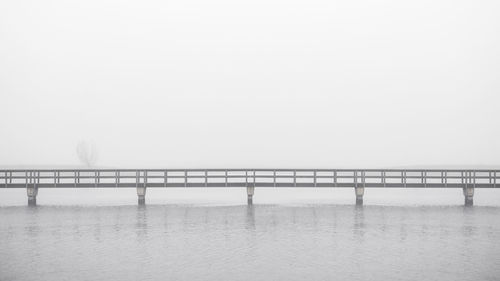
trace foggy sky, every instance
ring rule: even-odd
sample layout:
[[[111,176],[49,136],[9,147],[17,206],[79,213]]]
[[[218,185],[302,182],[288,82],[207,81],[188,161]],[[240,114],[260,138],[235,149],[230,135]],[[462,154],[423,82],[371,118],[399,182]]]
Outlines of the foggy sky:
[[[276,0],[236,1],[223,0],[143,1],[132,0],[44,1],[6,0],[0,2],[0,165],[79,165],[75,147],[82,140],[94,143],[99,151],[98,167],[205,167],[244,168],[260,167],[396,167],[410,165],[500,165],[500,1],[456,1],[434,0],[415,1],[323,0],[292,1]]]

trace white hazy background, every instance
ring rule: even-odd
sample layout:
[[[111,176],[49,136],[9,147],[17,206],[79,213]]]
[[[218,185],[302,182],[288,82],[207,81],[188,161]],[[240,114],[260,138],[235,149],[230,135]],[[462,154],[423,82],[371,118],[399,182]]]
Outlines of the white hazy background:
[[[453,1],[438,0],[410,1],[346,1],[306,0],[226,1],[221,0],[145,1],[102,0],[74,1],[45,1],[5,0],[0,2],[0,166],[80,166],[76,151],[77,144],[83,140],[95,144],[99,151],[97,166],[102,167],[265,168],[310,167],[314,168],[432,166],[500,166],[500,1]]]

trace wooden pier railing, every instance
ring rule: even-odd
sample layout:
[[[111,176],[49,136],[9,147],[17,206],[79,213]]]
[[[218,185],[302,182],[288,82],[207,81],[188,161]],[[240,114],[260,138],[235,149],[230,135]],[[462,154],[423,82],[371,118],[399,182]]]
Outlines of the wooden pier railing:
[[[72,170],[62,169],[60,170],[0,170],[0,188],[28,188],[28,196],[35,200],[38,188],[138,188],[138,195],[144,197],[146,188],[174,187],[178,188],[199,187],[246,187],[250,203],[255,187],[263,187],[344,188],[355,188],[358,203],[362,203],[364,188],[463,188],[467,204],[471,205],[474,188],[500,188],[500,170],[464,170],[372,169],[82,169]]]

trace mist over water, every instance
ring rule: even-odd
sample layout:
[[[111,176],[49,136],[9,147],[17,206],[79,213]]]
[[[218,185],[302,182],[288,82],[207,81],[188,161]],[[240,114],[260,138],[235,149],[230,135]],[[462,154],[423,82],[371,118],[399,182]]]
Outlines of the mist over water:
[[[374,168],[439,165],[444,166],[498,167],[500,130],[499,94],[500,4],[494,0],[463,1],[425,0],[409,3],[393,0],[332,1],[328,0],[291,1],[277,0],[238,2],[223,0],[148,1],[88,0],[84,2],[52,1],[48,3],[30,0],[0,1],[0,94],[2,105],[0,112],[0,166],[58,167],[79,165],[76,148],[82,139],[94,144],[99,152],[96,166],[119,168]]]
[[[393,206],[305,205],[299,206],[267,205],[247,206],[150,205],[146,206],[82,207],[74,206],[0,207],[0,260],[0,280],[276,280],[495,280],[500,272],[500,246],[497,242],[500,238],[500,207],[426,206],[415,207]]]
[[[306,1],[262,0],[250,1],[206,0],[103,0],[65,1],[1,0],[0,5],[0,169],[159,168],[163,169],[302,168],[349,168],[500,169],[500,144],[500,54],[500,0],[459,1],[439,0],[404,1],[396,0],[310,0]],[[473,208],[464,208],[462,189],[366,189],[363,207],[355,207],[353,189],[256,189],[253,206],[247,206],[244,189],[147,189],[146,206],[138,207],[136,189],[39,189],[37,207],[27,208],[26,189],[0,189],[0,281],[79,280],[315,280],[425,281],[498,280],[500,275],[500,191],[476,188]]]

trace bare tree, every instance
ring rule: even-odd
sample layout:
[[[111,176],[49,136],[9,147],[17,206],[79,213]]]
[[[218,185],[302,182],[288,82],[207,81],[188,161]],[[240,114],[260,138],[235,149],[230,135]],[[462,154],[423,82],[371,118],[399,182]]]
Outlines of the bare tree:
[[[97,154],[98,156],[96,145],[93,143],[88,143],[84,141],[80,141],[77,146],[77,154],[81,162],[88,167],[90,167],[94,166],[97,160]]]

